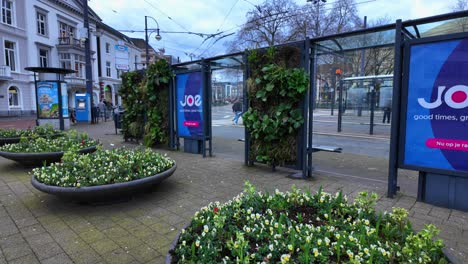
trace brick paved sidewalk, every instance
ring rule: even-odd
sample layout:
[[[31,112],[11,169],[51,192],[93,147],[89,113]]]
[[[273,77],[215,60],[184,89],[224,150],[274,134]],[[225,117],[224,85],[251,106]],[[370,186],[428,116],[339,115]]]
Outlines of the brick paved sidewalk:
[[[289,190],[293,184],[303,189],[318,190],[321,185],[326,191],[333,193],[340,190],[352,198],[359,192],[365,190],[375,191],[384,198],[379,199],[378,210],[390,210],[394,206],[410,209],[410,216],[415,229],[420,229],[425,224],[434,223],[442,230],[440,237],[444,238],[447,246],[461,261],[468,263],[468,213],[445,209],[417,202],[413,196],[401,195],[395,199],[387,199],[384,194],[385,184],[377,182],[357,182],[322,173],[316,173],[311,181],[293,180],[284,177],[291,172],[281,169],[274,173],[262,166],[246,167],[240,161],[218,158],[203,158],[199,155],[164,151],[178,162],[178,168],[174,175],[162,183],[149,193],[143,193],[129,201],[108,205],[84,205],[61,200],[53,196],[41,193],[31,186],[28,170],[20,167],[8,160],[0,158],[0,264],[5,263],[163,263],[169,245],[179,231],[191,218],[195,211],[213,201],[226,201],[241,192],[245,181],[249,180],[260,190]],[[80,130],[88,131],[94,138],[100,138],[105,147],[122,144],[121,136],[115,136],[112,121],[94,126],[76,126]],[[342,159],[336,166],[346,166],[346,159]],[[375,164],[373,160],[367,162]]]

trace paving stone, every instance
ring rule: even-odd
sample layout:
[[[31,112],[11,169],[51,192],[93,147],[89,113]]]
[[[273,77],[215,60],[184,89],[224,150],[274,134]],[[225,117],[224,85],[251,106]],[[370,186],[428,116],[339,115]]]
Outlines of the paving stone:
[[[122,248],[125,249],[125,250],[134,248],[143,244],[143,241],[136,237],[132,236],[129,235],[129,236],[113,238],[112,240]]]
[[[108,263],[118,264],[123,263],[121,264],[132,263],[138,263],[137,261],[129,252],[119,248],[120,249],[113,250],[113,251],[102,256],[104,260]]]
[[[33,251],[40,260],[49,258],[59,254],[65,253],[61,247],[55,242],[50,242],[52,243],[43,244],[32,246]]]
[[[104,239],[93,243],[90,245],[98,254],[103,255],[107,253],[111,252],[121,247],[117,244],[111,240],[107,239]]]
[[[139,238],[143,239],[144,238],[151,237],[154,233],[154,231],[146,226],[141,225],[129,229],[128,232],[132,235]]]
[[[26,237],[37,235],[43,233],[47,231],[39,224],[34,224],[36,225],[32,225],[25,227],[20,228],[20,231],[23,236]]]
[[[15,259],[8,262],[10,264],[31,264],[40,263],[36,256],[33,254],[28,254],[30,255],[23,256]],[[0,263],[2,263],[1,260]]]
[[[77,239],[73,240],[68,240],[63,242],[59,242],[59,244],[67,254],[72,254],[84,251],[91,250],[91,249],[90,245],[89,245],[82,240],[80,239]]]
[[[129,235],[129,232],[122,228],[123,227],[116,226],[102,231],[102,233],[106,235],[107,237],[112,238],[124,237]]]
[[[2,248],[3,253],[5,257],[8,261],[22,257],[33,253],[30,247],[27,243],[20,243],[22,244],[17,244],[10,247]]]
[[[94,264],[99,262],[103,260],[102,259],[94,250],[85,250],[87,251],[83,251],[71,254],[69,256],[75,264]]]
[[[143,244],[143,245],[129,250],[131,255],[138,261],[141,263],[143,263],[160,256],[160,253],[147,245]]]
[[[27,242],[32,246],[41,245],[49,243],[54,242],[54,240],[51,235],[50,235],[46,232],[45,232],[32,236],[26,237]]]
[[[73,264],[73,261],[64,253],[57,255],[47,259],[41,261],[42,264]]]
[[[106,238],[105,234],[102,232],[96,229],[94,229],[92,230],[87,232],[81,233],[79,235],[84,241],[88,243],[92,243],[103,239]]]
[[[8,237],[0,238],[0,248],[6,248],[18,245],[19,244],[21,244],[26,243],[26,242],[21,235],[21,234],[17,233],[19,234],[15,234]]]

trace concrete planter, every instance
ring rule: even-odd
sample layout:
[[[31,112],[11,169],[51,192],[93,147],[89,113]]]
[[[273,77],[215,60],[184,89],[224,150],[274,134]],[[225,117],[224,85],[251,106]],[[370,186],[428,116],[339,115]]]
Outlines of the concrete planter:
[[[35,176],[32,176],[31,183],[37,189],[43,192],[69,199],[79,201],[98,201],[104,199],[118,197],[120,200],[124,196],[130,195],[152,187],[156,184],[169,177],[173,174],[176,169],[176,165],[174,162],[174,166],[168,170],[152,176],[127,182],[85,187],[63,187],[47,185],[38,181]]]
[[[8,144],[15,144],[20,142],[21,137],[14,137],[10,138],[0,138],[0,146],[2,146]],[[54,134],[49,136],[52,138],[56,138],[64,134]]]
[[[19,143],[20,139],[20,137],[15,137],[13,138],[0,138],[0,146],[7,145],[5,144],[10,144]]]
[[[166,257],[165,263],[168,264],[177,263],[175,258],[173,256],[174,251],[178,243],[178,241],[181,235],[181,231],[180,233],[179,231],[177,235],[170,245]],[[187,229],[190,226],[191,222],[191,221],[185,225],[183,229]]]
[[[0,156],[17,162],[24,166],[33,167],[38,167],[43,165],[44,163],[49,164],[56,162],[60,162],[64,152],[52,152],[30,153],[24,153],[8,152],[0,151]],[[90,147],[84,148],[79,151],[82,154],[92,153],[92,152],[96,151],[96,146],[92,146]]]
[[[170,245],[166,256],[165,264],[175,264],[178,262],[177,261],[173,255],[179,239],[181,235],[180,231]],[[449,263],[456,264],[462,264],[450,251],[445,248],[442,249],[442,250]],[[191,221],[183,227],[186,229],[190,226],[191,222]]]

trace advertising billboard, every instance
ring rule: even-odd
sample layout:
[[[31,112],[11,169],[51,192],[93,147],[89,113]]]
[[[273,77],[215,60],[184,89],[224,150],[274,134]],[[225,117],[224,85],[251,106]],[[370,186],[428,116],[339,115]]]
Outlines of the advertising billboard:
[[[408,46],[409,58],[405,81],[407,96],[403,96],[403,123],[404,133],[402,143],[402,151],[401,166],[428,172],[447,172],[453,174],[466,174],[468,170],[468,61],[468,39],[450,39],[421,43],[415,42]]]
[[[59,118],[59,107],[58,82],[37,82],[38,113],[39,118],[49,119],[50,118]]]
[[[177,126],[178,136],[186,138],[202,138],[204,133],[204,113],[203,98],[204,98],[202,82],[202,72],[192,72],[190,73],[178,74],[176,77],[176,84]]]
[[[114,46],[115,50],[115,65],[116,69],[123,70],[129,70],[129,51],[127,46],[123,45],[116,45]]]

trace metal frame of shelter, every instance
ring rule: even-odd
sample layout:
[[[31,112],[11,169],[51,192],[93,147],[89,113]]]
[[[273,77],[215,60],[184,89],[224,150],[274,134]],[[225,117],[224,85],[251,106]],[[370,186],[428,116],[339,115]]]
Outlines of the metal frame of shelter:
[[[401,106],[403,61],[404,44],[409,40],[425,38],[421,33],[426,25],[433,23],[440,23],[463,18],[468,18],[468,11],[463,11],[406,21],[399,20],[395,23],[326,36],[312,39],[308,38],[303,41],[284,44],[285,45],[302,45],[302,65],[312,78],[310,78],[310,85],[303,103],[304,124],[299,134],[298,145],[298,160],[295,168],[301,170],[303,178],[312,177],[312,156],[313,111],[316,107],[317,87],[317,72],[318,68],[317,59],[320,55],[329,54],[344,58],[344,53],[375,48],[394,48],[393,88],[392,101],[393,117],[391,123],[391,135],[388,180],[388,196],[393,197],[399,189],[398,184],[399,154],[400,130],[403,121],[400,117]],[[248,67],[246,51],[172,65],[175,73],[184,72],[193,67],[204,70],[207,78],[205,82],[207,95],[211,95],[211,74],[212,70],[222,66],[214,63],[218,60],[235,58],[239,67],[243,67],[244,73],[244,111],[249,104],[246,83],[250,71]],[[209,150],[211,156],[211,96],[207,100],[207,118],[209,126],[205,139],[210,142]],[[250,138],[247,130],[245,130],[245,164],[250,166],[253,162],[249,160],[249,154]],[[367,37],[379,33],[386,36],[386,40],[379,43],[372,43],[366,42]],[[178,148],[178,141],[175,130],[172,125],[171,135],[172,148]],[[202,154],[206,157],[206,147],[203,143]],[[175,92],[171,91],[171,96],[173,101]]]

